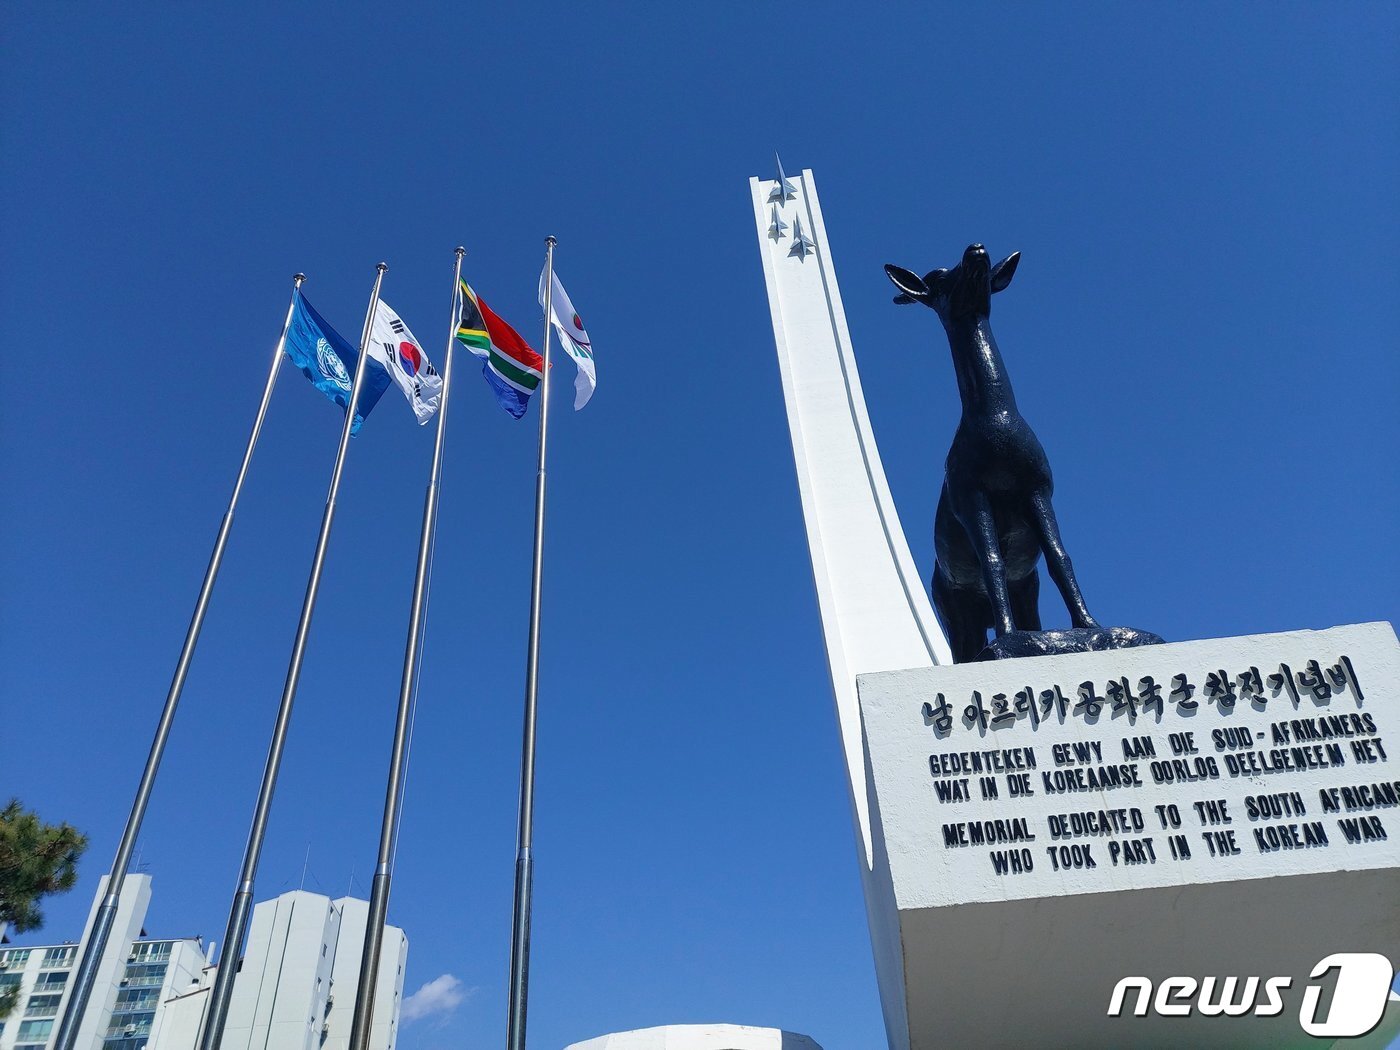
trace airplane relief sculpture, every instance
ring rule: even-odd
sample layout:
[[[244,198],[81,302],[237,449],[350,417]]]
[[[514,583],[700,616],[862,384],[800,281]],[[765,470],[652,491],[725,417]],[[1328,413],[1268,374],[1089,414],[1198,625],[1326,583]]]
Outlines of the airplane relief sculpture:
[[[956,662],[1103,650],[1162,643],[1156,634],[1125,627],[1102,627],[1089,612],[1061,537],[1052,503],[1053,481],[1049,461],[1036,435],[1020,413],[989,320],[992,294],[1008,287],[1020,259],[1017,252],[993,266],[982,244],[969,245],[958,265],[919,276],[900,267],[886,264],[886,273],[900,291],[896,304],[920,303],[934,310],[943,324],[952,353],[963,411],[948,456],[934,527],[936,560],[931,593]],[[1070,612],[1072,628],[1041,631],[1038,563],[1043,551],[1050,575]],[[987,644],[987,629],[994,630],[994,640]]]

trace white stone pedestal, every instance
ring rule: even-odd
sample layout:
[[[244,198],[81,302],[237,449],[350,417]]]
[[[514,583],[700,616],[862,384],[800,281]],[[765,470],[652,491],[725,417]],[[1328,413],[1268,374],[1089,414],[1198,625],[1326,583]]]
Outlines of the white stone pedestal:
[[[1327,630],[1181,643],[1117,651],[875,673],[859,677],[874,845],[869,907],[876,938],[900,949],[876,959],[891,1048],[899,1050],[954,1046],[1116,1046],[1271,1047],[1328,1045],[1353,1019],[1385,1004],[1364,959],[1313,980],[1313,967],[1334,953],[1373,953],[1400,960],[1400,648],[1390,624],[1376,623]],[[1231,976],[1242,1016],[1211,1015]],[[1135,976],[1120,1016],[1108,1016],[1116,984]],[[1303,1023],[1332,1027],[1327,1039],[1310,1036]],[[1282,1008],[1270,1006],[1269,978]]]

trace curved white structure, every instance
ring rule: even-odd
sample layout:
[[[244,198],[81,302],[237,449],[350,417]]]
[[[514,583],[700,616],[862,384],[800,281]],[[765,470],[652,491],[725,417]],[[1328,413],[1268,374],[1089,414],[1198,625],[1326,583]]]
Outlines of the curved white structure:
[[[822,1050],[817,1043],[805,1036],[770,1028],[717,1024],[664,1026],[607,1035],[570,1045],[564,1050]]]
[[[893,501],[870,424],[812,173],[805,169],[799,178],[787,179],[780,168],[776,181],[749,180],[797,473],[860,852],[862,882],[885,1019],[892,1047],[907,1045],[907,1029],[900,930],[887,868],[875,843],[880,829],[872,826],[857,677],[868,673],[952,664],[951,654],[916,568]]]
[[[871,838],[859,712],[855,684],[857,674],[952,663],[951,654],[915,566],[891,496],[869,420],[812,173],[805,169],[800,177],[773,181],[749,180],[799,485],[852,798],[867,871],[871,865]]]

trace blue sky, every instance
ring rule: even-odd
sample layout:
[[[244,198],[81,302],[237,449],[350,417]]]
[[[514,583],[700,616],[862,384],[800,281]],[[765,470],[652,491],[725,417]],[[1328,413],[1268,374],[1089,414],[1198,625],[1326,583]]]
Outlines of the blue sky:
[[[48,936],[74,936],[119,834],[297,270],[318,310],[354,339],[379,259],[390,262],[383,293],[441,364],[454,245],[468,246],[467,275],[496,310],[537,341],[535,285],[547,233],[559,237],[558,269],[597,345],[599,392],[583,414],[568,411],[568,365],[552,436],[542,674],[531,1044],[544,1048],[627,1027],[718,1020],[794,1028],[833,1049],[883,1044],[841,762],[747,189],[779,148],[789,169],[814,168],[875,431],[917,562],[928,576],[932,513],[958,400],[945,343],[929,315],[894,309],[881,265],[949,266],[970,241],[1024,254],[1014,285],[996,301],[996,331],[1022,407],[1051,455],[1061,527],[1095,616],[1187,640],[1397,617],[1397,235],[1396,8],[1386,5],[1042,5],[851,8],[833,5],[597,6],[308,3],[178,11],[171,5],[9,4],[0,56],[0,204],[9,263],[0,298],[13,332],[0,377],[0,790],[92,835],[77,890],[48,904]],[[535,446],[534,415],[515,423],[466,366],[454,396],[422,693],[391,916],[411,938],[408,987],[459,988],[461,1002],[404,1025],[405,1050],[500,1046],[504,1021]],[[338,413],[292,370],[282,375],[143,837],[139,861],[155,878],[151,933],[221,937],[338,438]],[[366,889],[374,855],[430,438],[391,390],[354,443],[257,891]],[[1046,587],[1046,621],[1065,622]]]

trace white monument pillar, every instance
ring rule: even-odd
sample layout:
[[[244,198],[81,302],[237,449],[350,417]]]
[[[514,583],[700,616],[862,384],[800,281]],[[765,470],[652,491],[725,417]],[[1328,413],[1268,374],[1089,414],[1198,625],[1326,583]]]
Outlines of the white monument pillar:
[[[901,968],[898,924],[891,910],[875,905],[889,897],[889,889],[871,884],[888,874],[876,871],[856,676],[873,672],[952,664],[952,657],[914,563],[888,485],[870,423],[812,172],[788,179],[780,168],[776,181],[749,180],[807,534],[860,851],[861,872],[886,1024],[892,1032],[905,1026],[902,986],[894,987]]]
[[[871,844],[855,677],[869,672],[952,663],[950,652],[915,566],[897,514],[871,428],[812,173],[805,169],[800,177],[771,182],[751,179],[751,190],[800,491],[855,817],[869,868]]]

